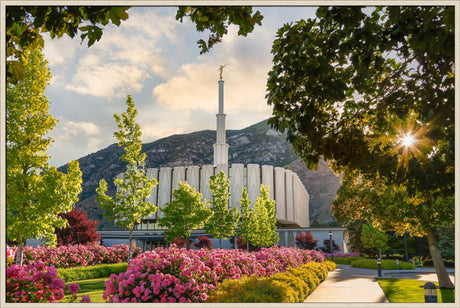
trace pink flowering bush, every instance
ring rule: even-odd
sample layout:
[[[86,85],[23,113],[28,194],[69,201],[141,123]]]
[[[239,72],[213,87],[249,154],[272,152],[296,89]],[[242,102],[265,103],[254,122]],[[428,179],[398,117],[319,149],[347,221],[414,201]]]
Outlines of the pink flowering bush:
[[[43,262],[48,266],[53,266],[59,268],[64,268],[95,265],[102,264],[109,264],[125,262],[128,254],[128,244],[123,244],[115,245],[111,247],[107,247],[100,245],[83,245],[80,244],[76,245],[49,247],[39,246],[35,248],[25,245],[23,253],[24,257],[23,264],[27,265],[38,261]],[[133,247],[132,256],[135,257],[141,253],[142,249],[137,247]],[[17,248],[12,246],[11,248],[15,253]]]
[[[221,282],[225,279],[240,279],[243,275],[248,276],[256,275],[260,277],[270,276],[276,273],[283,272],[292,267],[297,267],[312,261],[322,262],[326,259],[322,254],[316,251],[301,250],[296,248],[264,248],[257,252],[248,252],[243,250],[205,249],[195,250],[179,249],[175,244],[170,248],[157,248],[152,251],[148,251],[140,255],[129,264],[127,271],[118,275],[113,274],[105,281],[106,289],[102,297],[109,302],[161,302],[165,303],[184,302],[206,302],[208,292],[216,287],[217,283]]]
[[[22,266],[14,264],[6,269],[6,301],[15,303],[20,302],[27,303],[32,302],[36,303],[45,302],[56,302],[64,297],[64,282],[58,277],[56,269],[53,267],[48,267],[42,262],[37,262],[32,265]]]

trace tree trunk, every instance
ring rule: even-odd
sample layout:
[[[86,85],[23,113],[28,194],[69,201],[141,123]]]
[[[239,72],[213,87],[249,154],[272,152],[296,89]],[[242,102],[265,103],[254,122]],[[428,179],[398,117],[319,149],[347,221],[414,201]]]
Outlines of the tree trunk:
[[[129,238],[129,247],[128,256],[127,263],[129,264],[131,259],[132,243],[132,235],[134,227],[130,229]]]
[[[21,239],[18,244],[17,250],[16,254],[15,263],[21,266],[22,266],[23,260],[23,249],[25,240]]]
[[[427,235],[428,239],[428,243],[430,252],[436,272],[440,288],[451,289],[455,288],[451,281],[446,269],[444,262],[443,262],[439,246],[438,241],[432,228],[427,228],[425,231]]]
[[[223,239],[219,238],[219,247],[221,250],[222,246],[222,240]]]

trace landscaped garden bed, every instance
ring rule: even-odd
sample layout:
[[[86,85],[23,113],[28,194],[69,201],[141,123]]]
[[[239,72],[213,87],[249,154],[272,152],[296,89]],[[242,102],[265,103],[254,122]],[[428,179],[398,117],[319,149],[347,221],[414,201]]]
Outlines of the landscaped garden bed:
[[[69,264],[89,264],[97,262],[98,258],[91,258],[104,248],[89,246],[86,252],[84,246],[76,248],[66,247],[47,250],[41,247],[33,249],[26,247],[26,262],[31,264],[22,266],[13,265],[8,268],[7,275],[8,302],[34,302],[81,301],[77,296],[78,291],[84,296],[83,301],[89,301],[89,296],[97,302],[102,298],[108,302],[205,302],[210,294],[224,281],[235,281],[242,287],[249,281],[258,285],[267,285],[277,290],[275,295],[265,297],[265,301],[297,302],[304,299],[327,275],[328,270],[335,269],[335,263],[325,262],[324,255],[314,250],[304,250],[293,248],[264,248],[256,252],[248,252],[244,250],[208,249],[193,250],[180,249],[173,245],[169,248],[160,248],[142,253],[133,259],[129,265],[125,263],[65,268]],[[64,262],[57,251],[80,251],[83,256],[69,255],[68,259],[79,261]],[[33,269],[37,266],[29,255],[35,256],[40,269]],[[261,298],[250,294],[250,288],[245,287],[248,297]],[[43,251],[49,251],[47,263],[41,261],[46,259]],[[101,297],[101,285],[105,279],[105,287]],[[59,269],[55,270],[55,265],[62,265]]]

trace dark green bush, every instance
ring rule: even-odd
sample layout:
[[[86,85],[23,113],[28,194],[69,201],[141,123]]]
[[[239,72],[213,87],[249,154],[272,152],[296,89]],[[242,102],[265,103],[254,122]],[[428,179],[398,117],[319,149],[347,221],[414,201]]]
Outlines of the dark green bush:
[[[119,275],[118,274],[127,270],[127,263],[120,263],[116,264],[107,264],[91,266],[71,268],[61,268],[57,269],[58,274],[59,278],[60,278],[66,282],[71,282],[81,280],[93,279],[98,278],[109,277],[111,273]]]
[[[377,260],[375,259],[366,259],[362,258],[360,259],[354,260],[351,264],[352,267],[371,269],[377,269]],[[382,269],[385,270],[397,270],[398,268],[395,260],[382,260]],[[415,266],[412,264],[403,261],[399,261],[399,269],[404,270],[414,270]]]
[[[363,257],[334,257],[334,261],[333,262],[337,264],[351,264],[354,260],[361,259],[366,259]],[[331,261],[331,257],[327,257],[326,260]]]

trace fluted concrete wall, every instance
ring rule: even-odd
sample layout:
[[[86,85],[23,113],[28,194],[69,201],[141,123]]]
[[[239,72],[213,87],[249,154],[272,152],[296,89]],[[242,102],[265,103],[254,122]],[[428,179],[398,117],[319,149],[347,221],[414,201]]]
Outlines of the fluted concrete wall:
[[[246,166],[242,164],[234,164],[230,166],[226,165],[212,166],[213,165],[179,167],[164,167],[159,169],[151,168],[146,171],[149,178],[155,177],[160,182],[153,190],[149,200],[159,207],[158,212],[147,218],[164,217],[161,208],[171,201],[173,191],[177,186],[179,181],[185,181],[191,186],[202,193],[204,199],[211,200],[212,193],[208,188],[209,177],[223,171],[230,179],[230,205],[239,209],[241,208],[239,202],[243,187],[247,187],[249,199],[254,203],[260,192],[260,184],[268,185],[271,197],[276,201],[276,212],[279,222],[286,224],[293,224],[303,227],[309,227],[309,195],[297,174],[291,171],[278,167],[264,165],[250,164]]]

